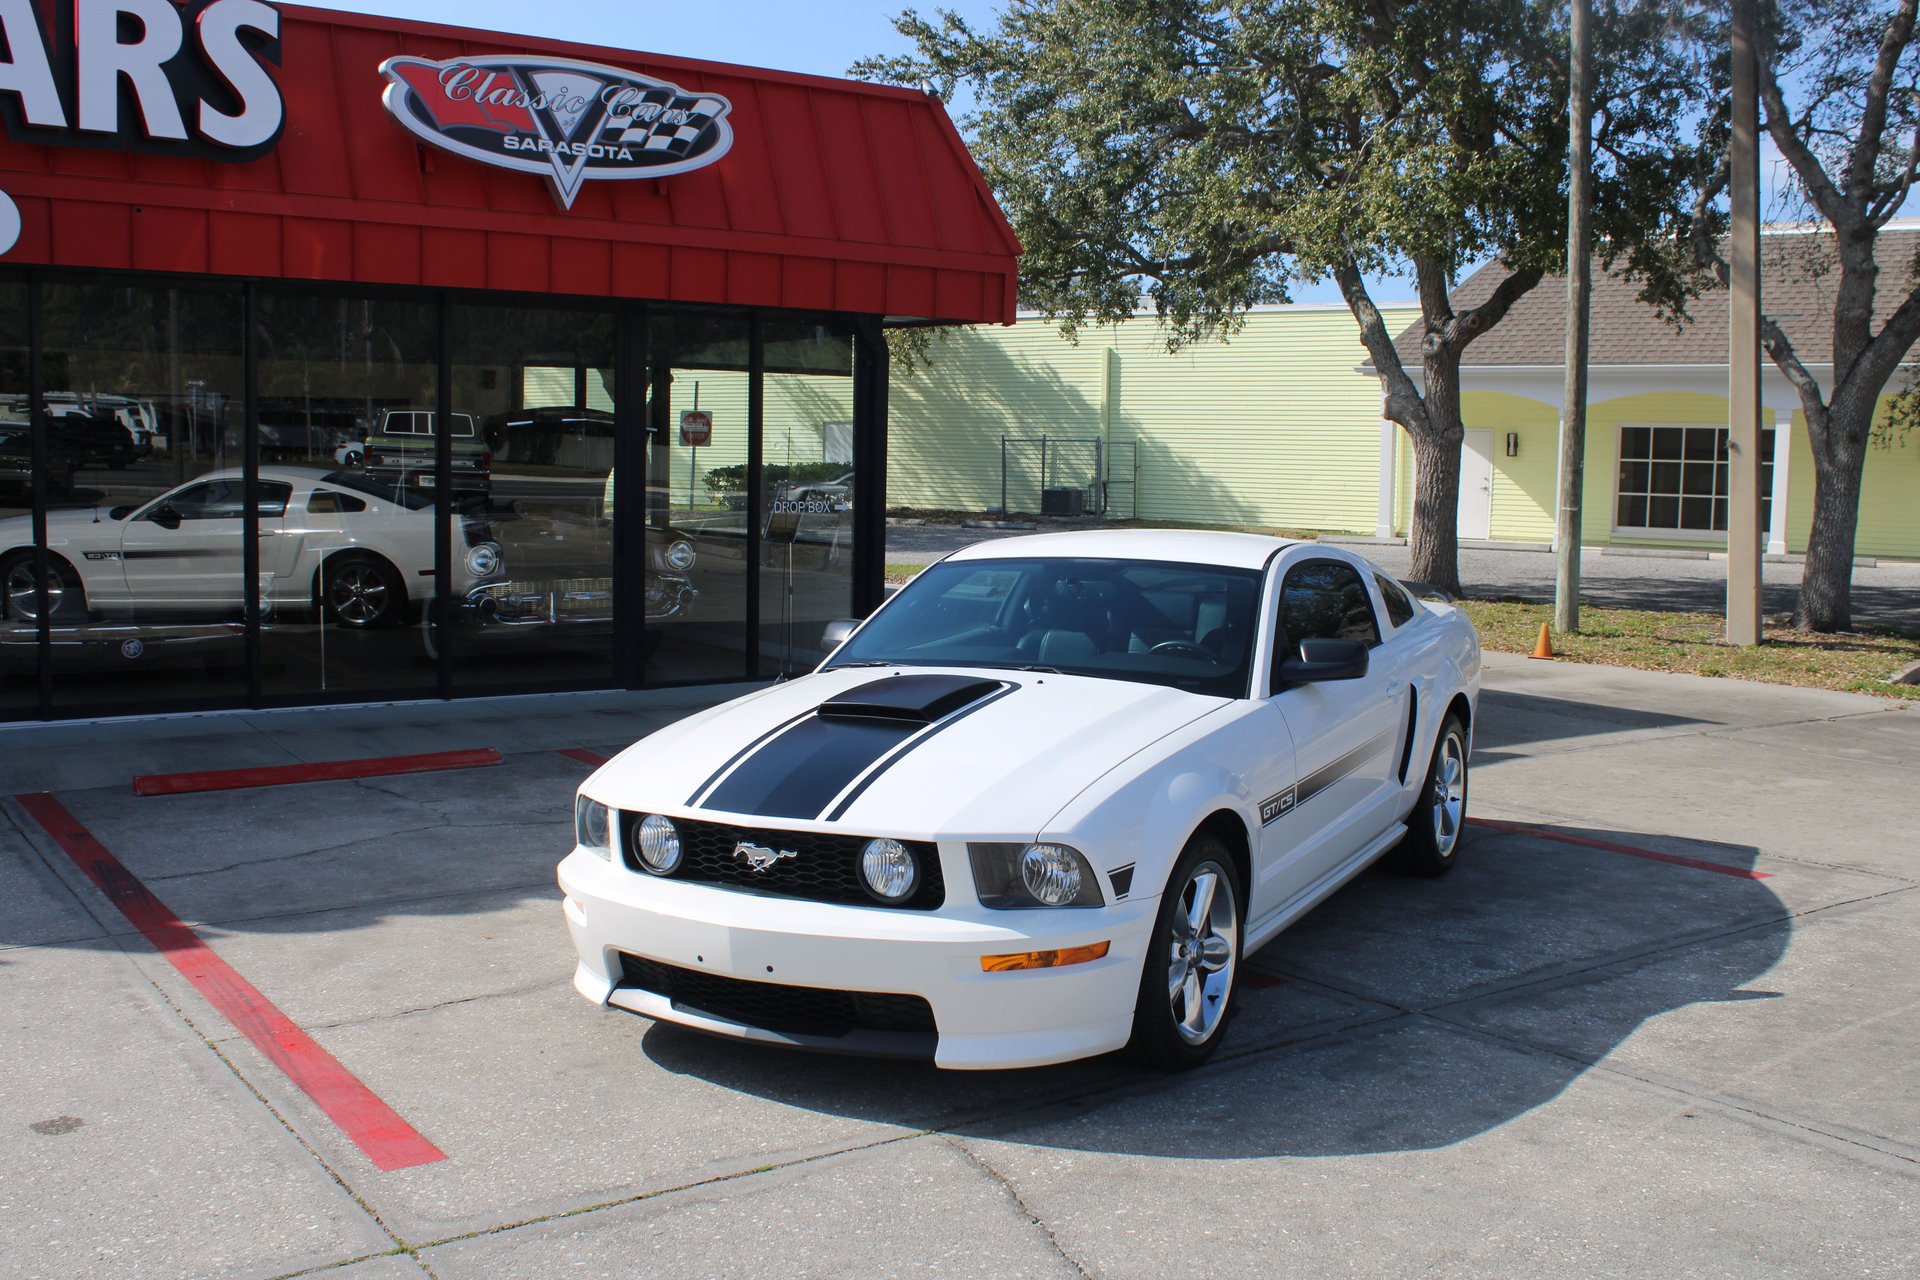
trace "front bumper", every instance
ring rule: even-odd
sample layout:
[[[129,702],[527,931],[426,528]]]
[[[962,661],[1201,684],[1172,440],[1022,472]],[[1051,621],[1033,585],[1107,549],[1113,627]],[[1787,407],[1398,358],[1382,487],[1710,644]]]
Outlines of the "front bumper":
[[[559,865],[565,915],[579,957],[574,986],[593,1001],[711,1032],[770,1043],[868,1053],[888,1053],[884,1033],[857,1033],[842,1040],[785,1033],[717,1017],[624,982],[622,953],[705,974],[768,985],[918,996],[931,1006],[937,1035],[932,1060],[941,1067],[967,1069],[1035,1066],[1083,1058],[1122,1047],[1129,1039],[1143,956],[1158,899],[1130,900],[1098,909],[995,911],[951,900],[938,913],[856,907],[772,897],[651,877],[577,849]],[[1104,959],[1058,968],[989,973],[981,971],[981,956],[1072,947],[1109,941]]]

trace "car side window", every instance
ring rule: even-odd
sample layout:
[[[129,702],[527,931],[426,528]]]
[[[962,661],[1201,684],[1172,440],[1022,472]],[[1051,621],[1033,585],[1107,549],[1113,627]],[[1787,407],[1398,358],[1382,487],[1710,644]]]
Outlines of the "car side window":
[[[1351,566],[1333,561],[1309,561],[1290,569],[1282,586],[1280,617],[1283,643],[1275,648],[1278,656],[1294,656],[1301,641],[1312,639],[1358,640],[1373,648],[1381,642],[1379,628],[1362,578]]]
[[[264,481],[259,484],[259,514],[263,517],[277,517],[284,516],[292,496],[292,485],[276,482]]]
[[[362,512],[366,510],[368,504],[360,498],[330,490],[317,489],[310,495],[306,510],[313,514],[332,514]]]
[[[169,510],[184,521],[220,519],[240,519],[244,513],[244,488],[240,480],[221,479],[188,486],[173,494],[157,510]]]
[[[1407,624],[1414,617],[1414,609],[1411,599],[1399,585],[1383,575],[1375,573],[1375,580],[1382,597],[1392,626],[1397,629]]]

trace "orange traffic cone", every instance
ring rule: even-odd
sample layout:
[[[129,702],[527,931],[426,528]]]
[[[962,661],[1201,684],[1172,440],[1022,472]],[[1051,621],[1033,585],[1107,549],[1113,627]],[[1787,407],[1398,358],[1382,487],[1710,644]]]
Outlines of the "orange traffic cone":
[[[1537,659],[1551,659],[1556,656],[1551,643],[1549,623],[1542,623],[1536,645],[1531,657]]]

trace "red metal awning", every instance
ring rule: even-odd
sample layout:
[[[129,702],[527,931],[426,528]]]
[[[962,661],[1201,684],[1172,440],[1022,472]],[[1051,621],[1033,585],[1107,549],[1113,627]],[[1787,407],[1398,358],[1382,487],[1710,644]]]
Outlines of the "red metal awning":
[[[912,90],[282,5],[282,64],[275,76],[286,106],[285,130],[272,153],[244,164],[0,140],[0,186],[21,208],[22,236],[0,263],[513,291],[811,309],[965,322],[1012,323],[1019,244],[938,100]],[[382,106],[382,62],[400,54],[437,60],[536,53],[619,67],[727,97],[734,136],[730,152],[710,166],[668,177],[586,183],[571,208],[562,210],[540,177],[485,166],[417,142]]]

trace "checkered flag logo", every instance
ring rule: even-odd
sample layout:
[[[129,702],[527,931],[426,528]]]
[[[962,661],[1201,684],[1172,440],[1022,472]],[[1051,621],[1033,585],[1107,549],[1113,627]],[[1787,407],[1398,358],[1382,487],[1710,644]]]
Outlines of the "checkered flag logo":
[[[646,92],[635,106],[630,125],[617,135],[622,143],[650,153],[682,157],[690,153],[728,107],[724,100],[678,93],[662,88]]]
[[[397,55],[381,65],[389,84],[381,99],[396,122],[424,142],[486,165],[545,176],[562,208],[570,208],[586,183],[592,180],[654,178],[687,172],[719,160],[731,147],[730,102],[718,94],[697,92],[629,70],[565,59],[494,56],[439,61]]]

